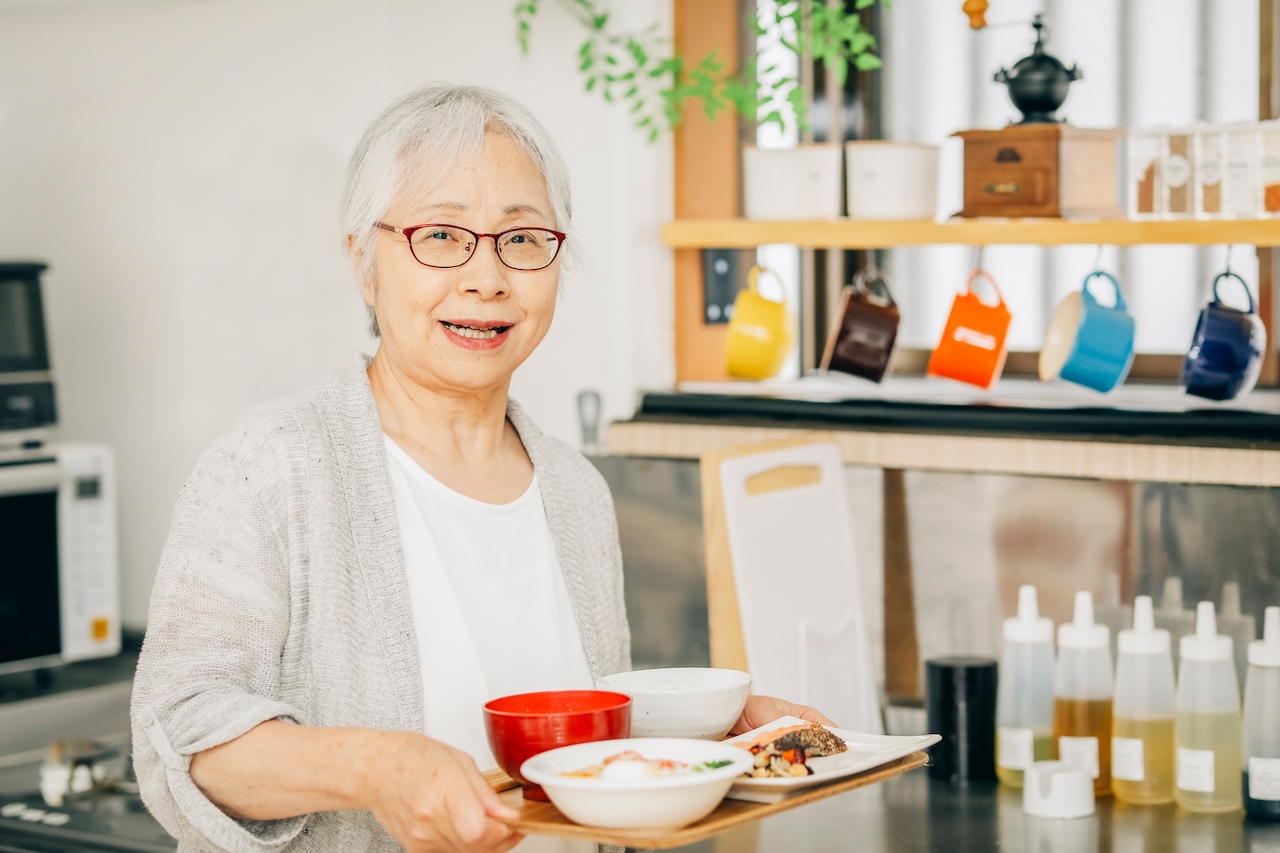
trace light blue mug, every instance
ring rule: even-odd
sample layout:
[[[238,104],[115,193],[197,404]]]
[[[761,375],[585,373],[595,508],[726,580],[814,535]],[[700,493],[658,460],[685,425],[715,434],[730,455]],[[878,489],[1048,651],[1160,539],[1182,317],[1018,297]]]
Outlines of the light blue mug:
[[[1103,271],[1095,271],[1087,275],[1080,291],[1070,294],[1059,304],[1050,321],[1040,355],[1039,374],[1043,382],[1059,378],[1104,393],[1111,391],[1125,380],[1132,363],[1134,350],[1135,324],[1115,278]],[[1114,306],[1102,305],[1090,290],[1090,283],[1096,279],[1104,279],[1111,284],[1114,294]]]

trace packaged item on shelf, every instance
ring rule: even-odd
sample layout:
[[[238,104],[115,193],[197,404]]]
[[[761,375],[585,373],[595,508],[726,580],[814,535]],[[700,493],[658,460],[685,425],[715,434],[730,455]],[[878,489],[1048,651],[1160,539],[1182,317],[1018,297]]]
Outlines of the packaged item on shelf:
[[[1280,216],[1280,122],[1264,122],[1259,124],[1259,177],[1262,193],[1262,215],[1266,217]]]
[[[1257,122],[1228,124],[1224,128],[1226,154],[1224,184],[1224,215],[1229,218],[1250,219],[1257,218],[1261,209],[1262,190],[1259,177],[1260,131]]]
[[[1003,621],[1004,647],[999,669],[997,707],[996,772],[1001,782],[1012,787],[1022,787],[1025,773],[1034,762],[1050,760],[1051,736],[1054,709],[1053,672],[1054,657],[1052,621],[1039,615],[1036,587],[1024,584],[1019,590],[1017,616]]]
[[[1197,128],[1193,140],[1192,172],[1196,177],[1194,193],[1194,212],[1197,219],[1219,219],[1224,217],[1226,208],[1224,180],[1227,156],[1226,135],[1221,126],[1206,125]]]
[[[1163,135],[1157,130],[1130,130],[1127,138],[1128,166],[1127,205],[1130,219],[1156,219],[1160,217],[1160,168],[1161,150]]]
[[[1194,132],[1188,128],[1176,128],[1165,131],[1162,141],[1161,159],[1162,211],[1164,218],[1172,219],[1189,218],[1194,214],[1195,185],[1196,177],[1192,160],[1194,139]]]
[[[1148,595],[1135,598],[1133,627],[1118,632],[1119,657],[1116,672],[1112,745],[1112,788],[1116,799],[1135,804],[1171,803],[1174,798],[1175,683],[1168,631],[1155,628],[1152,600]]]
[[[1218,633],[1213,602],[1203,601],[1197,607],[1196,632],[1181,639],[1175,732],[1176,756],[1176,802],[1184,809],[1200,812],[1223,812],[1241,808],[1242,804],[1242,733],[1239,690],[1234,663],[1231,638]]]
[[[1223,584],[1221,610],[1217,620],[1219,632],[1232,638],[1238,684],[1245,684],[1248,665],[1248,646],[1257,637],[1255,620],[1252,615],[1242,613],[1239,583],[1232,581]]]
[[[1249,667],[1245,693],[1243,735],[1243,771],[1242,782],[1245,811],[1251,816],[1280,821],[1280,607],[1266,607],[1263,639],[1249,643],[1248,657]]]
[[[961,217],[1091,217],[1116,218],[1123,215],[1119,194],[1119,150],[1125,131],[1112,128],[1079,128],[1057,123],[1018,124],[997,130],[965,130],[955,134],[964,140],[964,204]]]
[[[985,389],[995,384],[1003,369],[1007,353],[1007,335],[1012,316],[993,277],[984,270],[978,269],[971,273],[966,284],[966,292],[955,297],[940,341],[932,352],[927,367],[927,375],[949,378]],[[985,302],[974,292],[973,285],[978,278],[985,278],[990,284],[997,300],[994,305]]]
[[[1069,766],[1089,772],[1094,782],[1095,795],[1111,794],[1111,754],[1113,687],[1109,628],[1094,622],[1092,594],[1086,591],[1076,593],[1072,622],[1058,625],[1059,652],[1054,674],[1053,758]]]
[[[1174,671],[1177,672],[1180,664],[1179,650],[1182,637],[1195,632],[1195,613],[1183,607],[1183,594],[1182,579],[1178,577],[1167,577],[1164,582],[1160,604],[1154,614],[1156,627],[1170,632]]]

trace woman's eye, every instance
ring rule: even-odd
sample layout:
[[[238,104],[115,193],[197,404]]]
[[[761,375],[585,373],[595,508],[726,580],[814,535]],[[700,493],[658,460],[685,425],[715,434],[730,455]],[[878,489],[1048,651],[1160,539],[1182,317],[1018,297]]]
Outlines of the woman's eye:
[[[429,239],[435,239],[446,240],[451,239],[451,235],[446,231],[442,230],[434,230],[429,235]]]

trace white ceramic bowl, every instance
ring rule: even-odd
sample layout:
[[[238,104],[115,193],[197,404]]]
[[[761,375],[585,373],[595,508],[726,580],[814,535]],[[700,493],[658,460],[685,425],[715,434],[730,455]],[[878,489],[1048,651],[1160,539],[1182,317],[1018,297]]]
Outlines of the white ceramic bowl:
[[[745,706],[751,683],[751,675],[735,670],[711,668],[666,668],[619,673],[603,677],[596,681],[597,688],[626,694],[632,698],[631,732],[633,737],[673,737],[718,740],[723,738],[740,716]]]
[[[753,755],[739,747],[697,739],[656,738],[631,738],[578,744],[551,750],[528,759],[519,770],[525,778],[541,786],[555,806],[565,815],[579,824],[614,829],[674,830],[700,820],[715,809],[738,777],[752,768]],[[730,765],[685,776],[625,781],[560,776],[602,762],[604,758],[632,749],[649,760],[670,759],[694,765],[707,761],[730,760]]]

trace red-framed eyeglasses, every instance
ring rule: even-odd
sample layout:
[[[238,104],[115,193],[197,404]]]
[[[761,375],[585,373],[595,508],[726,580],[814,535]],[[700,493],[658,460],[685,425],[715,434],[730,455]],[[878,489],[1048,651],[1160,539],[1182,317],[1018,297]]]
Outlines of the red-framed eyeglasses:
[[[498,258],[506,267],[519,271],[534,271],[546,268],[556,260],[567,234],[549,229],[533,227],[515,228],[496,233],[478,233],[456,225],[437,223],[399,228],[380,221],[375,224],[380,229],[405,236],[415,259],[422,265],[439,269],[457,268],[468,262],[474,255],[480,239],[485,237],[493,239]]]

